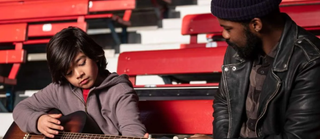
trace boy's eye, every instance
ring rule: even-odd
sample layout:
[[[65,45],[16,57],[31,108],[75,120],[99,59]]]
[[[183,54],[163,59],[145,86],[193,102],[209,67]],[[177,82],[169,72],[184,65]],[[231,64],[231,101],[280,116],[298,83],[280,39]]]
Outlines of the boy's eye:
[[[64,75],[68,76],[72,74],[72,71],[69,71]]]
[[[78,65],[82,66],[86,64],[86,60],[83,61],[83,62]]]

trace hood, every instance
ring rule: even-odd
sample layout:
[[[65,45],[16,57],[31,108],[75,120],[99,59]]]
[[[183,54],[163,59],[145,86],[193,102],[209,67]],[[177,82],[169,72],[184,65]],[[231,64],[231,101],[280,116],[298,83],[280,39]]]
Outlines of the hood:
[[[125,74],[119,75],[116,73],[110,73],[105,79],[99,86],[95,87],[95,89],[98,89],[109,88],[116,85],[120,83],[125,83],[132,87],[133,87],[132,83],[129,80],[129,79],[128,75]]]

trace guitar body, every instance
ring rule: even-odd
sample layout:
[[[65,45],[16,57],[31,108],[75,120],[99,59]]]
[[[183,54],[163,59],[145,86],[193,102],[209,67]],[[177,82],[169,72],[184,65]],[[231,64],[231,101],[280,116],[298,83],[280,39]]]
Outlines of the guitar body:
[[[62,132],[82,133],[92,133],[101,134],[102,132],[96,122],[89,116],[84,112],[83,111],[79,111],[65,116],[62,116],[59,120],[61,121],[61,125],[65,127],[63,128],[66,129]],[[21,131],[14,121],[6,133],[3,139],[33,139],[46,138],[42,135],[38,135],[25,133]],[[57,139],[58,139],[62,136],[57,136],[59,137],[54,137]]]

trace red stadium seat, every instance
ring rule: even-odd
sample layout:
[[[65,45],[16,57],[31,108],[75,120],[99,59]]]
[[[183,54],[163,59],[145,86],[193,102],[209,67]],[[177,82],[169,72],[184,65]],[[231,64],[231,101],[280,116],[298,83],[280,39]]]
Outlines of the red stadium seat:
[[[215,73],[220,73],[224,55],[226,47],[209,48],[201,47],[199,48],[188,49],[166,50],[152,51],[130,52],[124,52],[119,55],[118,62],[118,67],[117,72],[120,74],[125,74],[129,75],[131,81],[137,88],[136,84],[136,75],[175,75],[176,77],[179,75],[205,74],[207,74],[205,78],[210,78],[214,79]],[[216,86],[218,81],[212,81],[213,84],[209,83],[201,86]],[[180,84],[176,85],[169,84],[163,86],[185,86],[184,84]],[[186,86],[192,86],[195,84],[188,84],[187,82]],[[193,78],[201,77],[199,75]],[[199,86],[198,84],[194,86]]]
[[[212,125],[213,119],[213,110],[212,106],[213,102],[213,93],[216,93],[221,72],[221,68],[226,47],[207,48],[203,47],[197,48],[182,49],[170,50],[147,51],[133,52],[124,52],[119,55],[117,74],[127,74],[131,82],[132,82],[140,100],[139,105],[141,115],[141,119],[150,134],[171,134],[169,135],[185,134],[189,135],[197,133],[207,134],[209,135],[213,133]],[[184,80],[191,76],[192,79],[216,79],[203,84],[193,84],[187,83],[158,85],[148,86],[136,84],[136,77],[140,75],[153,75],[170,76],[176,79]]]

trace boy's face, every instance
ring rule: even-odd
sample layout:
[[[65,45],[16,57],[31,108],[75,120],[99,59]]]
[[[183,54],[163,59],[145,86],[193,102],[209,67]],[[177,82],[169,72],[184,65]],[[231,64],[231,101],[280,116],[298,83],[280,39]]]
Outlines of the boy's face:
[[[66,79],[73,85],[80,88],[88,89],[92,87],[95,83],[97,79],[98,71],[98,67],[95,61],[94,61],[81,52],[79,52],[76,56],[72,64],[71,62],[70,67],[65,76]]]

